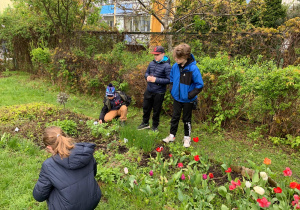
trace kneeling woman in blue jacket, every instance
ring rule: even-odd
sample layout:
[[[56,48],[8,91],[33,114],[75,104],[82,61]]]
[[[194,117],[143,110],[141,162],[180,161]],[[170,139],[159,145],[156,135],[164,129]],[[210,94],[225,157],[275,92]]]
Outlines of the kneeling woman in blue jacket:
[[[95,209],[99,202],[101,197],[101,190],[94,177],[97,171],[97,166],[93,155],[95,144],[87,143],[81,143],[73,144],[72,139],[64,136],[62,130],[58,127],[53,126],[53,127],[46,128],[43,138],[44,143],[48,152],[52,153],[53,156],[44,161],[38,180],[33,191],[33,195],[36,200],[40,202],[47,200],[49,210],[58,210],[62,209],[69,210],[90,210]]]

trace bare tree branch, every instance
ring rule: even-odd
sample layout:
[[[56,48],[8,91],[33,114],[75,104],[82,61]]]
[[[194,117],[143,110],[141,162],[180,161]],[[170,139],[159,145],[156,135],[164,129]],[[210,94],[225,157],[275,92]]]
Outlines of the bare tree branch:
[[[144,3],[140,0],[138,0],[139,3],[153,16],[162,24],[165,29],[165,25],[161,19],[157,16],[153,10],[149,10]]]

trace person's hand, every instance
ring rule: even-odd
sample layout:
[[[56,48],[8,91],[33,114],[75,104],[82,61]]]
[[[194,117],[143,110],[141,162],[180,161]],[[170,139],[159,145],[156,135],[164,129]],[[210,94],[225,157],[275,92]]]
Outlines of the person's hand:
[[[156,80],[156,77],[152,76],[148,76],[147,78],[147,82],[152,82],[153,84]]]
[[[98,124],[102,124],[103,123],[102,120],[97,121],[100,123]]]

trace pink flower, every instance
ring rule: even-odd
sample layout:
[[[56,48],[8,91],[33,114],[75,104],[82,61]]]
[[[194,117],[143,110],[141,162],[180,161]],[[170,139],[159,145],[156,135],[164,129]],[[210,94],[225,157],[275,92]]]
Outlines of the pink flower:
[[[194,142],[198,142],[199,140],[199,138],[198,137],[194,137],[193,140]]]
[[[183,164],[182,163],[178,163],[178,167],[181,168],[183,167]]]
[[[209,176],[211,179],[215,177],[214,176],[213,173],[209,173]]]
[[[297,203],[296,209],[300,209],[300,202],[299,201],[300,199],[298,195],[294,195],[294,201],[292,201],[292,205],[295,206]]]
[[[152,169],[149,173],[150,176],[153,176],[153,172]]]
[[[257,199],[258,204],[259,202],[260,207],[264,207],[262,208],[266,207],[270,207],[268,206],[272,203],[271,202],[267,202],[269,201],[264,197],[261,199]]]
[[[163,149],[163,147],[157,147],[156,150],[157,152],[161,152]]]
[[[195,155],[197,156],[194,156],[195,161],[199,161],[200,160],[199,155]]]
[[[282,189],[279,187],[277,187],[272,190],[276,193],[282,193]]]
[[[231,181],[231,185],[229,186],[229,190],[233,190],[234,189],[238,186],[241,186],[241,183],[239,179],[237,182],[236,182],[232,180]]]
[[[181,179],[184,180],[185,180],[185,176],[186,175],[182,174]]]
[[[283,171],[285,177],[286,176],[292,176],[292,172],[289,167],[285,167],[287,168]]]
[[[229,188],[229,190],[234,190],[236,187],[236,185],[230,185]]]
[[[170,159],[172,156],[172,154],[169,154]]]
[[[230,167],[226,170],[225,171],[226,173],[230,173],[232,171]]]
[[[207,179],[207,175],[205,174],[203,174],[202,178],[203,176],[203,180],[206,180]]]

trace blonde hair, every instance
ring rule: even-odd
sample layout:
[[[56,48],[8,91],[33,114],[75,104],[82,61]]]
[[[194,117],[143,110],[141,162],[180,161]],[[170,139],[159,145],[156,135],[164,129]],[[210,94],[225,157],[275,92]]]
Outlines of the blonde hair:
[[[43,141],[46,146],[51,146],[51,147],[53,150],[53,155],[59,154],[62,160],[63,157],[64,158],[68,157],[70,154],[70,150],[74,148],[74,146],[73,139],[71,138],[65,137],[65,136],[61,128],[56,126],[52,126],[47,128],[46,128],[44,133],[43,136]]]
[[[181,43],[183,44],[180,44],[174,48],[173,53],[173,58],[180,58],[178,59],[182,58],[187,60],[190,56],[191,52],[191,47],[187,44],[185,43]]]

